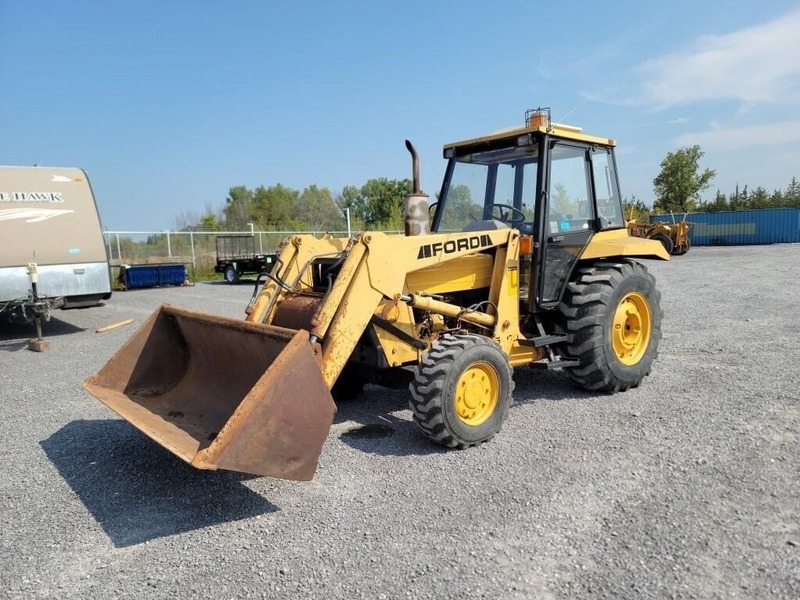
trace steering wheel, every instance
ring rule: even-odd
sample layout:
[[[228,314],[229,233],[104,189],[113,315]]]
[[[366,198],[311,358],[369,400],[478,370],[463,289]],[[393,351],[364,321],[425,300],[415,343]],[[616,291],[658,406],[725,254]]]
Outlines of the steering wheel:
[[[526,218],[524,214],[521,210],[510,205],[495,203],[489,206],[491,218],[495,218],[509,225],[514,228],[519,228],[519,225],[523,224]],[[499,208],[499,216],[494,215],[495,208]]]

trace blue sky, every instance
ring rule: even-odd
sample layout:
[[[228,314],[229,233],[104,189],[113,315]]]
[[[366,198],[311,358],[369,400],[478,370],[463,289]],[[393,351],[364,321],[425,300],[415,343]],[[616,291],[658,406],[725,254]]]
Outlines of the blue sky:
[[[729,194],[737,184],[783,189],[800,170],[800,2],[773,1],[569,2],[417,2],[352,2],[60,1],[0,0],[0,165],[80,166],[89,173],[106,230],[161,230],[175,227],[177,217],[221,209],[230,186],[283,184],[298,189],[314,183],[337,192],[346,184],[361,185],[370,177],[410,178],[410,161],[402,141],[412,139],[421,154],[423,191],[437,192],[443,172],[442,144],[522,123],[525,109],[550,105],[555,120],[581,126],[587,132],[617,139],[622,193],[652,203],[652,182],[667,151],[698,143],[706,153],[700,166],[718,170],[709,197],[719,188]]]

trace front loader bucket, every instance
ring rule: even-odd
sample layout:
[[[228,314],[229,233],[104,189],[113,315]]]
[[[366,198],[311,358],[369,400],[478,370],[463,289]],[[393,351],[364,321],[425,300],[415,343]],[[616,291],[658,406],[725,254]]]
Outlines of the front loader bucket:
[[[223,469],[295,480],[311,480],[336,410],[306,331],[275,327],[162,305],[95,376],[85,381],[85,389],[135,427],[182,459],[201,469]]]

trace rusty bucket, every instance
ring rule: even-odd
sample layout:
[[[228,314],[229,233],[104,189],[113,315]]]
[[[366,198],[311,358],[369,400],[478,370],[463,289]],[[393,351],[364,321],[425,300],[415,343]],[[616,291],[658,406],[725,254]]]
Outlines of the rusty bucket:
[[[295,480],[311,480],[336,410],[306,331],[270,326],[162,305],[96,375],[86,380],[85,389],[142,432],[185,461],[200,469],[223,469]]]

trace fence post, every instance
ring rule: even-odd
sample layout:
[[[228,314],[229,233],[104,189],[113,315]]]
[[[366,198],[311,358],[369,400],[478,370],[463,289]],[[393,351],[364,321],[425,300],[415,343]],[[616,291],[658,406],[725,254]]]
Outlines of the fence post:
[[[106,246],[109,262],[113,262],[113,253],[111,243],[111,234],[108,232],[104,232],[104,239]]]
[[[195,254],[195,249],[193,239],[193,232],[191,228],[189,228],[190,241],[192,260],[192,264],[193,270],[196,269]]]
[[[166,230],[166,234],[167,246],[168,257],[172,257],[171,251],[170,234],[169,230]]]
[[[122,263],[121,254],[121,248],[120,244],[119,233],[115,233],[117,246],[118,253],[118,257],[117,257],[120,264]]]

